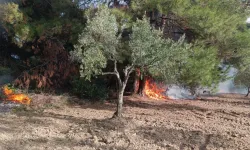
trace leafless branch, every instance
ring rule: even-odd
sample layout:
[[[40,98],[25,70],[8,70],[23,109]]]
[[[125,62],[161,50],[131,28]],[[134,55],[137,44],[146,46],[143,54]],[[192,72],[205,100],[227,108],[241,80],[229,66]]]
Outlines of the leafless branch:
[[[134,65],[133,64],[129,66],[126,66],[124,70],[125,78],[123,84],[126,85],[128,80],[130,76],[130,74],[133,70],[134,69]]]
[[[125,67],[124,72],[125,76],[128,74],[130,74],[134,66],[133,67],[133,63],[132,65],[128,66]]]
[[[117,62],[118,61],[114,60],[114,72],[118,73],[117,66]]]
[[[116,73],[114,72],[103,72],[102,75],[116,75]]]

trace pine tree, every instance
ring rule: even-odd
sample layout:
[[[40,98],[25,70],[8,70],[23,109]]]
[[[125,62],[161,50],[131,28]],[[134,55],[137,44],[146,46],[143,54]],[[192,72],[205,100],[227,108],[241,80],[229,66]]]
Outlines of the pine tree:
[[[17,55],[17,58],[21,58],[15,60],[18,70],[23,71],[23,72],[15,82],[19,87],[28,88],[33,81],[35,87],[41,88],[44,87],[51,88],[59,87],[67,83],[71,76],[76,75],[73,70],[75,70],[75,65],[71,64],[68,58],[69,54],[69,51],[73,49],[73,46],[77,40],[79,32],[85,27],[86,20],[84,17],[84,10],[79,9],[77,1],[66,0],[62,1],[58,0],[48,0],[44,1],[40,0],[24,0],[17,3],[5,3],[0,5],[0,21],[8,35],[8,46],[5,50],[9,58],[13,54]],[[71,66],[73,67],[66,67]]]
[[[198,88],[210,88],[212,91],[215,90],[220,81],[225,77],[225,72],[221,72],[218,68],[219,68],[220,61],[217,58],[217,50],[212,47],[205,47],[204,44],[198,43],[191,48],[192,49],[189,54],[188,58],[187,63],[183,64],[180,71],[180,75],[178,79],[179,84],[185,87],[190,90],[190,91],[194,96],[196,93]]]
[[[248,89],[247,92],[246,97],[249,95],[250,91],[250,70],[248,69],[244,69],[246,70],[241,70],[238,72],[237,73],[235,77],[234,78],[234,84],[238,86],[243,86],[247,88]]]

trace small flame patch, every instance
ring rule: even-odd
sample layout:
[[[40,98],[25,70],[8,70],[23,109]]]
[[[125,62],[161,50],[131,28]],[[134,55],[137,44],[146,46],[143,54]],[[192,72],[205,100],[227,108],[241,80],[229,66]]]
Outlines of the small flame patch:
[[[6,97],[5,100],[7,100],[17,102],[23,104],[29,105],[31,100],[27,95],[23,94],[16,94],[13,92],[14,91],[10,89],[6,86],[4,86],[3,89],[3,93],[4,93]]]
[[[166,90],[164,88],[160,88],[154,81],[151,80],[153,79],[147,79],[145,85],[145,94],[150,98],[157,100],[163,100],[167,99],[167,97],[164,93]]]

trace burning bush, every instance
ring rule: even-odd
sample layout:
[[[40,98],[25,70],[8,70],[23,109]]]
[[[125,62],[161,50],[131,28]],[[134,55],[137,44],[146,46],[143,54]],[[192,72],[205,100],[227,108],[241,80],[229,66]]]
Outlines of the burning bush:
[[[3,93],[5,97],[4,100],[12,101],[15,102],[28,105],[30,104],[31,100],[27,95],[23,94],[16,94],[13,92],[14,91],[10,89],[6,86],[5,85],[2,89]]]
[[[145,85],[145,94],[150,98],[158,100],[167,99],[167,96],[165,94],[165,90],[166,92],[165,88],[161,87],[158,85],[157,84],[157,83],[152,80],[154,79],[149,78],[151,79],[147,79]]]

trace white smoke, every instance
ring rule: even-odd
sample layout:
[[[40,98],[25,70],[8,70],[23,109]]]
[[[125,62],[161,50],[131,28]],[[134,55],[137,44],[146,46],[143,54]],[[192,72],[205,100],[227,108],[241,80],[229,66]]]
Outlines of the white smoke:
[[[230,93],[245,94],[247,93],[247,88],[240,86],[235,86],[233,80],[234,75],[235,76],[238,71],[238,70],[232,67],[229,70],[229,71],[227,75],[228,77],[232,77],[232,78],[231,78],[228,80],[224,82],[221,82],[218,87],[218,94],[221,93]]]
[[[170,99],[176,99],[174,100],[179,99],[195,99],[196,97],[191,94],[188,90],[182,87],[175,85],[169,87],[167,92],[166,93]]]
[[[234,85],[233,78],[236,74],[238,70],[232,67],[231,67],[228,72],[227,77],[233,77],[231,78],[229,78],[229,80],[219,83],[218,87],[218,91],[214,94],[228,93],[245,94],[247,93],[247,88],[243,87],[237,86]],[[169,86],[168,91],[166,91],[166,95],[171,99],[176,99],[174,100],[183,99],[195,99],[196,97],[192,95],[189,91],[189,90],[177,85],[172,85],[174,86]],[[200,96],[205,95],[212,94],[212,93],[204,88],[197,91]],[[227,67],[226,65],[225,68]]]

